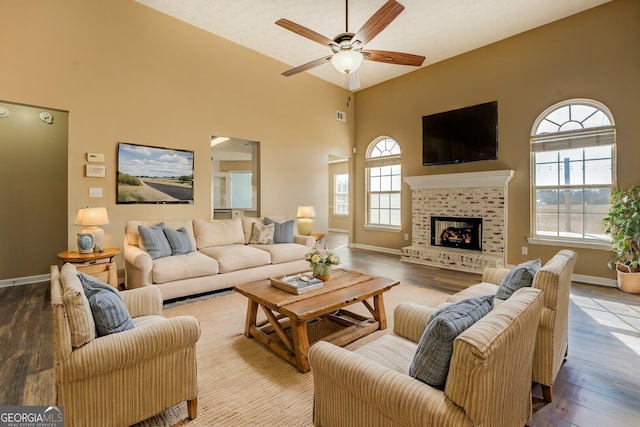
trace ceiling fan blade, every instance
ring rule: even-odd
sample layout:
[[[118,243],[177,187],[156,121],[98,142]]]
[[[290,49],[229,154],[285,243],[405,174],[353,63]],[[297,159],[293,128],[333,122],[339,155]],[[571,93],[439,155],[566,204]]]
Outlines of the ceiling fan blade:
[[[375,50],[362,51],[365,60],[400,65],[421,66],[425,59],[425,57],[406,53],[398,52]]]
[[[404,10],[404,6],[394,0],[390,0],[382,6],[361,28],[352,39],[352,41],[358,40],[364,45],[375,37],[385,28]]]
[[[327,62],[331,59],[332,55],[328,55],[330,56],[323,57],[299,66],[286,71],[281,74],[287,77],[293,75],[300,73],[321,65]]]
[[[334,41],[328,38],[305,27],[295,23],[286,19],[280,19],[274,23],[278,25],[293,32],[306,38],[326,46],[330,46],[335,45]]]

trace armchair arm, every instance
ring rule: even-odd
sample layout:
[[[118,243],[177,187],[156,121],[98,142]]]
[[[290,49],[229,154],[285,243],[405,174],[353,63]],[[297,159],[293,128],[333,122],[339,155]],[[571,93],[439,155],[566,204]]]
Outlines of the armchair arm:
[[[390,424],[408,426],[471,425],[463,410],[452,402],[443,392],[409,376],[387,368],[360,355],[329,343],[320,341],[312,346],[309,353],[314,382],[314,424],[321,425],[344,424],[344,420],[357,418],[362,425],[383,425]]]
[[[136,246],[130,245],[125,240],[124,247],[124,253],[126,278],[125,283],[127,289],[137,288],[152,285],[152,275],[153,261],[148,253]]]
[[[196,345],[201,333],[199,322],[193,316],[179,316],[152,324],[97,338],[72,352],[71,357],[60,367],[58,380],[64,382],[76,381],[85,378],[101,375],[135,365],[143,361]]]
[[[316,244],[316,240],[313,236],[299,235],[294,235],[294,243],[300,244],[305,246],[312,247]]]
[[[394,309],[394,333],[395,333],[416,343],[419,341],[432,315],[443,307],[430,307],[408,302],[402,302]]]
[[[500,285],[503,279],[510,270],[506,268],[487,267],[484,271],[482,281],[488,283],[497,284],[495,285]]]
[[[132,318],[147,315],[162,315],[163,300],[160,290],[155,286],[151,286],[149,287],[137,288],[135,289],[122,291],[120,294]]]

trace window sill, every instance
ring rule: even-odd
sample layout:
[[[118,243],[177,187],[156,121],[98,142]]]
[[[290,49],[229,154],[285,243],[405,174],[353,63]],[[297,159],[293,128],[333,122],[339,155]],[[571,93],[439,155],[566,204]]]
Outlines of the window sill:
[[[399,232],[401,231],[401,227],[392,226],[376,225],[366,224],[362,227],[368,230],[380,231],[393,232]]]
[[[574,248],[578,248],[598,250],[611,251],[611,247],[610,243],[605,243],[587,242],[571,240],[553,239],[549,239],[537,237],[533,237],[531,238],[527,238],[528,243],[534,245],[541,245],[556,246]]]

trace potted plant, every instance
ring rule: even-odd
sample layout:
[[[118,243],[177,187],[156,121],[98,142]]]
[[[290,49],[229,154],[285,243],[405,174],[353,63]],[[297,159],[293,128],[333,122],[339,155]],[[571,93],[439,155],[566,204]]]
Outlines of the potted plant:
[[[640,293],[640,185],[627,190],[623,189],[616,189],[612,195],[608,214],[604,219],[606,227],[605,231],[611,238],[611,257],[609,263],[610,268],[616,267],[618,286],[622,291]]]
[[[339,264],[339,258],[330,252],[324,247],[320,247],[316,244],[310,253],[306,253],[305,260],[309,262],[312,272],[313,277],[317,278],[323,281],[328,280],[331,272],[331,266]]]

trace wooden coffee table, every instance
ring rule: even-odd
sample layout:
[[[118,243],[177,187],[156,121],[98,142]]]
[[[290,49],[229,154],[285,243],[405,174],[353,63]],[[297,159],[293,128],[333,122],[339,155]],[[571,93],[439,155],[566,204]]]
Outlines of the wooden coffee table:
[[[248,298],[248,304],[245,328],[245,336],[254,337],[286,360],[295,365],[300,372],[305,373],[310,370],[308,355],[310,345],[319,340],[327,341],[342,346],[374,331],[385,329],[387,325],[383,299],[383,293],[400,283],[394,280],[340,269],[332,270],[331,279],[324,284],[323,288],[299,295],[295,295],[272,286],[269,279],[235,286],[235,290]],[[342,309],[360,301],[369,311],[372,317],[367,317]],[[257,323],[257,307],[261,307],[266,317],[265,321]],[[372,298],[372,304],[367,300]]]

